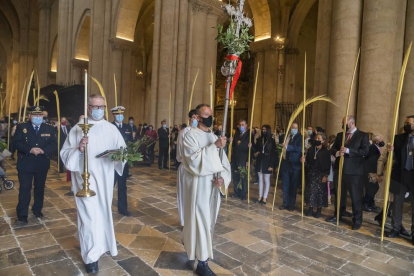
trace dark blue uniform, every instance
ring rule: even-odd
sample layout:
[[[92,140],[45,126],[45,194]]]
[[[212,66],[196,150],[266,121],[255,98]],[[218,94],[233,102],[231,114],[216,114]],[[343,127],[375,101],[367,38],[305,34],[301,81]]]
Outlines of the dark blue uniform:
[[[45,180],[46,182],[47,173],[50,167],[50,157],[57,152],[57,141],[55,129],[52,125],[42,123],[39,127],[37,134],[34,125],[30,122],[18,124],[13,139],[13,146],[18,151],[17,156],[18,156],[17,167],[19,181],[20,185],[19,192],[19,202],[16,209],[18,218],[27,218],[28,214],[28,209],[31,197],[31,190],[33,181],[34,179],[34,203],[31,210],[35,212],[40,212],[43,207]],[[35,155],[30,152],[32,148],[39,148],[43,150],[44,154]]]
[[[122,176],[121,176],[115,171],[114,185],[117,181],[118,183],[118,212],[122,214],[126,214],[128,212],[127,207],[127,185],[126,187],[127,178],[129,174],[129,168],[128,164],[125,164],[125,165]],[[122,124],[121,123],[122,127],[118,127],[118,126],[114,121],[113,124],[117,127],[124,139],[126,144],[133,141],[133,136],[132,131],[133,133],[131,126],[128,124]]]

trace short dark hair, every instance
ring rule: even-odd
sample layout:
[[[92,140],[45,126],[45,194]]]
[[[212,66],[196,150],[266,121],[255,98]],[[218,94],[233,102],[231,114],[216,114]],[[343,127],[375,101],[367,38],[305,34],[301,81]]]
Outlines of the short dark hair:
[[[143,124],[139,124],[139,127],[143,126],[141,125]]]
[[[196,109],[192,109],[194,110],[190,110],[188,114],[189,118],[192,118],[192,116],[197,114]]]
[[[147,126],[147,123],[144,123],[143,126]]]
[[[183,129],[187,127],[187,124],[183,123],[182,125],[181,123],[181,129]]]
[[[240,124],[241,122],[245,122],[247,126],[248,124],[246,119],[240,119],[238,123]]]
[[[410,118],[414,118],[414,115],[411,115],[406,117],[407,119]]]
[[[161,125],[164,121],[166,124],[166,120],[165,119],[161,121]]]
[[[204,107],[211,107],[207,104],[200,104],[196,107],[196,111],[197,115],[200,115],[200,109]]]
[[[129,117],[128,120],[134,120],[134,118],[133,117]]]

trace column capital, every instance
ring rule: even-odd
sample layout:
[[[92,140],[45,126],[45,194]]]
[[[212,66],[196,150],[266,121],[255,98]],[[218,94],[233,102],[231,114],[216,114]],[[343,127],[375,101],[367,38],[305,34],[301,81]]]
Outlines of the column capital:
[[[52,5],[55,0],[38,0],[38,6],[39,10],[47,9],[51,9]]]
[[[250,49],[252,53],[256,53],[264,51],[274,51],[281,50],[284,48],[284,44],[281,43],[272,38],[268,38],[268,39],[257,41],[250,44]]]
[[[72,58],[71,62],[73,66],[73,67],[80,68],[88,68],[88,66],[89,62],[85,60],[73,59]]]
[[[132,54],[138,53],[143,49],[132,42],[121,39],[114,37],[109,39],[110,45],[111,45],[112,51],[132,51]]]
[[[213,14],[217,16],[219,20],[223,18],[225,19],[227,18],[222,8],[222,6],[219,1],[215,0],[191,0],[192,10],[195,13],[200,13]]]

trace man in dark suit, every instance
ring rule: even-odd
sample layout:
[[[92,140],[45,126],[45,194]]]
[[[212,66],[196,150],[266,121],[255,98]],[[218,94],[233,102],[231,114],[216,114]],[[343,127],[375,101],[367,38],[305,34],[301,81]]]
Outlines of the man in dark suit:
[[[169,130],[167,127],[166,120],[161,121],[161,128],[158,129],[159,147],[159,152],[158,165],[159,169],[168,169],[167,163],[168,161],[169,138]]]
[[[60,149],[62,148],[69,133],[71,128],[70,127],[67,123],[67,121],[65,117],[63,117],[61,118],[60,129],[60,143],[59,147]],[[60,160],[59,165],[59,173],[63,173],[64,171],[64,165],[62,161],[63,160]],[[60,159],[60,156],[59,157]]]
[[[344,156],[344,160],[342,180],[340,204],[340,218],[336,217],[337,212],[336,210],[337,204],[335,204],[335,213],[333,217],[327,220],[329,222],[336,222],[338,218],[340,220],[346,211],[347,195],[348,190],[352,199],[353,230],[358,230],[362,224],[362,192],[363,186],[360,180],[363,174],[363,169],[364,157],[369,153],[369,139],[367,134],[357,129],[355,124],[355,120],[353,116],[348,116],[346,128],[345,146],[342,148],[342,138],[343,132],[338,133],[331,149],[332,155],[336,157],[334,172],[334,183],[336,195],[338,188],[338,174],[339,170],[340,156]]]
[[[128,217],[132,214],[128,211],[127,204],[127,178],[129,174],[129,168],[128,164],[125,164],[123,172],[121,176],[115,171],[114,185],[117,181],[118,185],[118,212],[123,215]],[[114,117],[114,121],[113,124],[117,127],[125,141],[126,144],[133,141],[132,127],[128,124],[123,124],[124,114],[125,108],[121,106],[118,106],[111,109],[112,113]]]
[[[383,135],[378,134],[373,137],[373,143],[374,144],[370,145],[368,154],[365,156],[365,160],[363,166],[363,179],[362,181],[364,185],[365,189],[365,194],[362,200],[363,206],[364,211],[370,212],[378,210],[378,208],[375,204],[375,196],[379,189],[379,185],[376,179],[377,169],[377,164],[378,160],[381,155],[381,149],[385,144],[383,140]]]
[[[386,233],[386,236],[392,238],[399,236],[399,235],[403,229],[402,224],[402,219],[403,205],[406,193],[410,193],[412,223],[411,226],[411,232],[412,242],[414,246],[414,164],[413,158],[414,154],[414,115],[413,115],[406,118],[404,124],[404,133],[395,136],[394,145],[389,147],[389,150],[394,150],[394,163],[392,169],[390,191],[394,194],[394,198],[392,222],[391,224],[393,228],[390,232]]]
[[[297,190],[300,183],[299,178],[300,180],[302,166],[300,160],[302,153],[302,135],[298,131],[298,124],[293,123],[291,127],[290,134],[287,140],[283,145],[283,157],[281,167],[282,180],[283,188],[283,205],[278,209],[282,210],[287,209],[290,211],[293,211],[296,203]],[[279,142],[283,143],[283,140]]]
[[[47,174],[50,167],[50,156],[56,153],[57,149],[57,145],[56,132],[54,126],[43,122],[43,107],[33,106],[29,110],[29,122],[18,124],[13,139],[13,143],[18,152],[18,158],[17,165],[18,177],[20,185],[19,190],[19,201],[16,208],[17,216],[16,225],[21,226],[27,224],[28,210],[30,204],[32,184],[34,181],[34,203],[32,207],[32,212],[35,217],[43,217],[42,211],[44,199],[44,191]]]
[[[133,117],[129,117],[128,122],[132,130],[133,140],[135,140],[139,138],[140,133],[139,133],[142,128],[142,124],[139,124],[139,128],[138,129],[134,123],[134,119]]]
[[[231,197],[237,197],[243,200],[247,200],[247,177],[246,177],[241,180],[240,174],[239,167],[248,167],[248,154],[252,144],[249,144],[249,132],[247,128],[247,123],[244,119],[239,121],[239,130],[235,133],[232,143],[232,152],[231,165],[233,176],[234,193]],[[240,181],[242,181],[241,189],[237,188]],[[253,157],[253,154],[250,156]]]

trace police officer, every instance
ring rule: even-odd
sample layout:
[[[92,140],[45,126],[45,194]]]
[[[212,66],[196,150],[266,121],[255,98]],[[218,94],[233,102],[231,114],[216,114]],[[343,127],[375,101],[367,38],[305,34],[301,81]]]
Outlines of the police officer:
[[[115,182],[118,181],[118,212],[125,216],[131,216],[131,213],[127,209],[127,188],[126,184],[129,173],[129,167],[126,163],[122,175],[119,175],[115,170]],[[114,117],[114,121],[113,124],[117,127],[124,139],[126,144],[133,141],[133,132],[132,128],[130,124],[123,124],[124,116],[123,114],[125,110],[125,108],[121,106],[118,106],[111,109],[112,113]]]
[[[39,106],[34,106],[29,109],[29,122],[18,124],[13,139],[13,144],[18,153],[17,169],[20,186],[19,191],[18,204],[16,208],[17,216],[16,225],[23,225],[27,224],[28,210],[31,198],[32,183],[34,182],[34,203],[32,207],[32,212],[35,217],[43,217],[42,211],[44,198],[44,191],[47,174],[50,167],[50,159],[51,155],[55,154],[57,150],[57,141],[55,133],[55,129],[51,124],[43,123],[43,114],[44,108]]]

